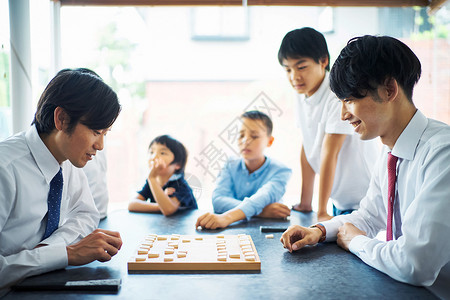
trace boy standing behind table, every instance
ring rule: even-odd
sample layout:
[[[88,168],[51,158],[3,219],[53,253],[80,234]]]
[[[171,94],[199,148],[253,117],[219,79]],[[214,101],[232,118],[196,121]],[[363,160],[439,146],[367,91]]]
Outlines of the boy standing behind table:
[[[377,141],[362,141],[354,133],[351,125],[341,120],[340,115],[341,109],[339,101],[330,89],[329,82],[329,54],[325,38],[321,33],[311,28],[306,27],[291,31],[284,37],[279,50],[278,57],[279,62],[285,69],[289,82],[298,94],[295,102],[298,125],[301,129],[303,138],[300,158],[302,179],[301,198],[300,203],[293,206],[294,210],[305,212],[312,212],[312,200],[315,175],[320,173],[319,188],[319,199],[317,215],[319,222],[333,218],[327,212],[327,204],[330,198],[333,204],[333,216],[350,213],[359,207],[359,203],[367,191],[373,166],[378,156],[379,146]]]

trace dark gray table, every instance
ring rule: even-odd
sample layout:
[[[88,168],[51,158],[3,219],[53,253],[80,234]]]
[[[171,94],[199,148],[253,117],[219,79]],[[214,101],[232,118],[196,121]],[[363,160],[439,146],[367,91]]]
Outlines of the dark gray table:
[[[436,299],[427,289],[398,282],[365,264],[355,256],[341,249],[334,243],[326,243],[304,248],[292,254],[285,250],[279,241],[281,233],[274,233],[274,239],[265,239],[265,233],[260,233],[260,226],[288,226],[293,223],[308,226],[315,221],[315,213],[305,214],[293,212],[289,220],[263,219],[254,218],[249,222],[239,222],[223,230],[207,230],[197,231],[194,227],[197,218],[203,211],[192,211],[180,212],[170,217],[165,217],[159,214],[150,214],[130,213],[126,210],[114,211],[99,224],[101,228],[120,231],[123,241],[123,248],[110,262],[104,263],[94,262],[82,267],[73,267],[33,277],[27,280],[43,282],[59,279],[66,280],[74,280],[122,278],[122,286],[118,293],[70,291],[43,291],[25,292],[13,291],[6,295],[4,299],[98,299],[109,298],[132,299],[300,299],[359,299],[363,298],[374,299],[386,298],[399,299]],[[144,236],[150,233],[163,234],[195,234],[206,235],[220,233],[233,234],[245,233],[251,235],[261,260],[261,271],[197,271],[169,272],[155,271],[150,274],[129,274],[127,270],[127,262]]]

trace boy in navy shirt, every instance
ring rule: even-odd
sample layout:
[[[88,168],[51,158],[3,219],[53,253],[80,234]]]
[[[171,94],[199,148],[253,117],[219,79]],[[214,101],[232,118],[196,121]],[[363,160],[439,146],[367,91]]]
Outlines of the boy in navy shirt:
[[[184,171],[187,160],[187,152],[184,146],[177,140],[167,135],[157,136],[150,144],[149,149],[150,158],[149,161],[150,172],[143,188],[129,204],[128,209],[135,212],[160,212],[166,216],[171,215],[181,208],[188,209],[198,209],[197,204],[190,187],[184,178]]]

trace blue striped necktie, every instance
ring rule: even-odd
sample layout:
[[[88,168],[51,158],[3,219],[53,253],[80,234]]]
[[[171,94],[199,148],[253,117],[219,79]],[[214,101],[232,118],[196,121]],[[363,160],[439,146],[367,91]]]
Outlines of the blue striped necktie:
[[[58,228],[60,216],[60,210],[62,194],[63,186],[63,182],[62,169],[60,168],[59,172],[56,174],[50,183],[50,187],[48,195],[48,204],[47,223],[45,233],[43,237],[43,240],[47,238]]]

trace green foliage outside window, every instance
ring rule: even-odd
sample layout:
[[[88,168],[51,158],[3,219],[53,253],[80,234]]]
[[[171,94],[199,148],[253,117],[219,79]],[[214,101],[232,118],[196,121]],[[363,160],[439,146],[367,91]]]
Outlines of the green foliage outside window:
[[[416,12],[416,16],[414,20],[415,25],[415,29],[411,36],[412,39],[417,40],[427,40],[436,38],[441,39],[445,39],[450,37],[450,31],[449,27],[444,24],[439,23],[434,15],[428,16],[426,12],[426,8],[420,7],[413,7],[414,11]],[[430,29],[425,30],[421,30],[421,26],[422,27],[426,26],[427,24]]]

